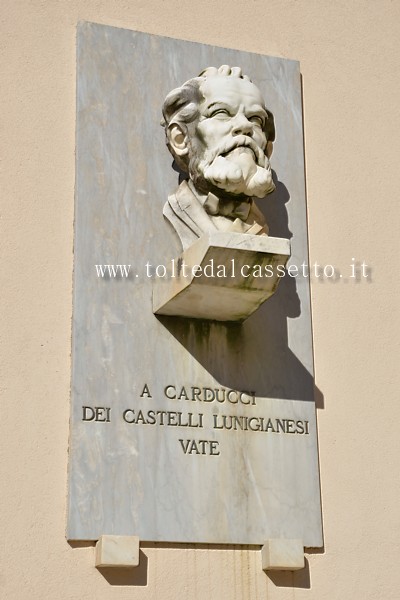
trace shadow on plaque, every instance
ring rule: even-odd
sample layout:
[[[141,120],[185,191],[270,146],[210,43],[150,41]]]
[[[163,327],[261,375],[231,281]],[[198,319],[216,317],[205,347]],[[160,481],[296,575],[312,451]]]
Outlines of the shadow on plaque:
[[[291,277],[287,275],[281,279],[276,293],[243,323],[224,322],[157,315],[157,319],[170,333],[203,367],[222,386],[243,391],[254,392],[258,397],[262,397],[315,402],[317,408],[324,408],[323,394],[315,386],[313,377],[291,350],[288,345],[288,319],[295,319],[300,317],[302,309],[297,289],[299,277]],[[292,234],[288,225],[288,215],[285,204],[291,199],[286,186],[278,181],[274,173],[276,189],[265,201],[259,203],[269,225],[271,236],[292,239]],[[303,278],[301,285],[309,285],[308,280]]]

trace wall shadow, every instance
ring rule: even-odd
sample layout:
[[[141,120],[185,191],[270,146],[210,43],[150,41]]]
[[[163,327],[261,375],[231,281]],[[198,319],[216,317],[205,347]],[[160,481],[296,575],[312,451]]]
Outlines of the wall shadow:
[[[71,540],[67,540],[68,543],[70,547],[74,549],[77,548],[82,548],[93,547],[96,545],[96,541],[81,541]]]
[[[311,589],[311,581],[310,574],[309,563],[307,559],[305,559],[305,568],[295,571],[268,571],[267,574],[268,578],[273,582],[276,587],[282,587],[306,589]]]
[[[139,552],[139,566],[135,568],[117,568],[105,567],[97,569],[110,585],[115,586],[130,586],[145,587],[148,583],[148,558],[141,549]]]

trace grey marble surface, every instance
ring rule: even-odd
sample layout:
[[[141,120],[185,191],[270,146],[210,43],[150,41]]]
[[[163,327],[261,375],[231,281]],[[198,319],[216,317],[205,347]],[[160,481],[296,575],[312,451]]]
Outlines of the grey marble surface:
[[[172,317],[156,317],[152,311],[153,277],[147,277],[145,263],[164,264],[180,254],[180,243],[161,215],[167,195],[177,188],[178,175],[172,168],[160,122],[161,104],[167,92],[210,65],[239,65],[260,88],[275,119],[277,135],[271,162],[276,175],[276,191],[258,204],[267,217],[271,236],[291,238],[291,265],[308,262],[299,64],[293,61],[202,45],[83,22],[78,29],[77,133],[72,397],[69,478],[68,539],[93,540],[104,534],[135,535],[147,541],[259,544],[270,538],[302,539],[305,546],[322,546],[322,537],[315,409],[313,398],[313,367],[308,279],[284,277],[276,294],[240,326]],[[308,434],[221,430],[212,427],[214,417],[220,424],[224,416],[263,417],[265,422],[294,421],[308,422]],[[164,389],[169,385],[189,390],[193,387],[255,392],[254,404],[166,398]],[[170,411],[171,424],[180,417],[181,426],[129,423],[122,418],[126,409],[131,420],[141,409],[147,419],[148,411]],[[97,278],[95,264],[131,264],[130,277]],[[187,440],[207,440],[218,455],[184,454]],[[98,411],[99,420],[109,414],[110,421],[83,420],[83,406],[110,408],[110,412]],[[182,427],[190,412],[194,421],[201,412],[204,428]],[[147,383],[152,398],[141,392]]]

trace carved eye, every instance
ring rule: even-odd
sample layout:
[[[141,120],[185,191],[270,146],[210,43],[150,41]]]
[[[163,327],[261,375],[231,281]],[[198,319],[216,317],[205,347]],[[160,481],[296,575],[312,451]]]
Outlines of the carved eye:
[[[228,110],[224,108],[221,108],[214,110],[210,115],[211,118],[216,117],[216,116],[222,118],[226,117],[230,117],[230,114]]]
[[[253,115],[249,117],[248,116],[248,120],[254,124],[262,128],[264,127],[264,120],[261,116],[257,115]]]

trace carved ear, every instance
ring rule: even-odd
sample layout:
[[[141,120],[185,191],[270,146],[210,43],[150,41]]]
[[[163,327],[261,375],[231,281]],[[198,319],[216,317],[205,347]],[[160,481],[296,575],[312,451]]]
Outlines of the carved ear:
[[[168,140],[171,147],[174,151],[176,155],[181,157],[187,154],[188,150],[186,142],[186,133],[179,124],[173,123],[168,128]]]

